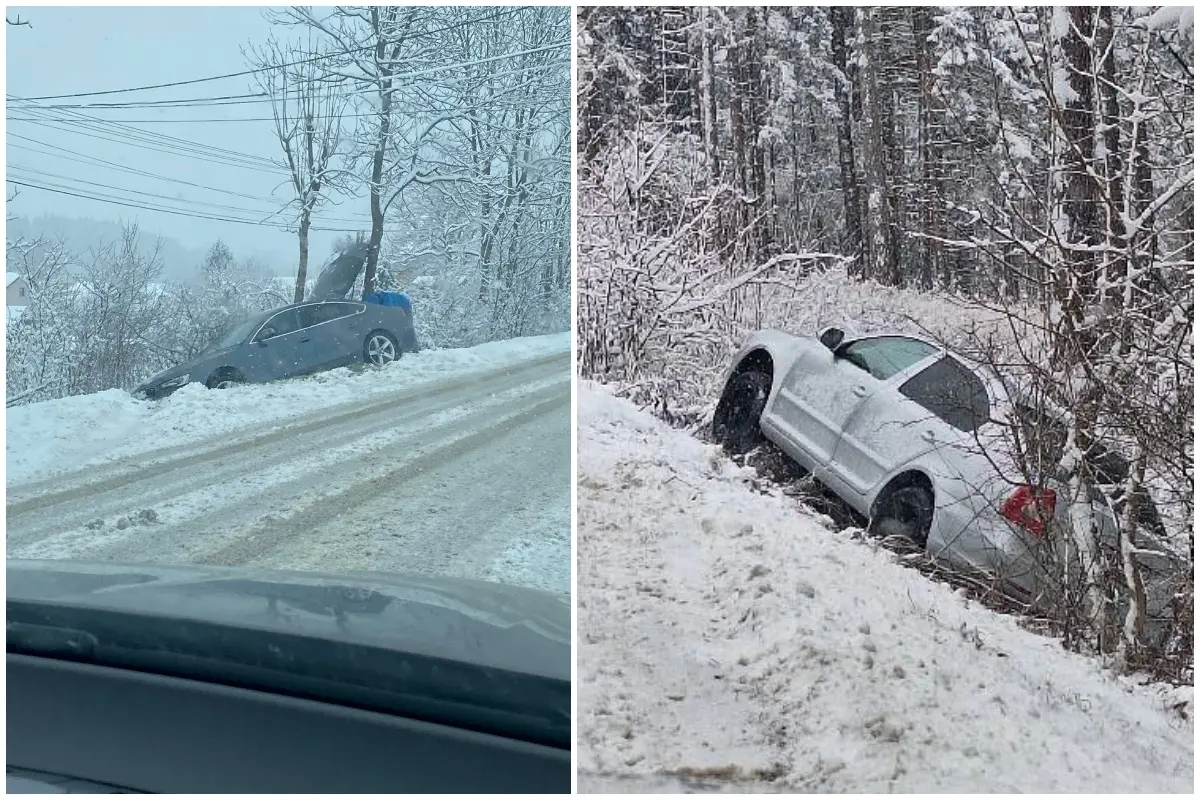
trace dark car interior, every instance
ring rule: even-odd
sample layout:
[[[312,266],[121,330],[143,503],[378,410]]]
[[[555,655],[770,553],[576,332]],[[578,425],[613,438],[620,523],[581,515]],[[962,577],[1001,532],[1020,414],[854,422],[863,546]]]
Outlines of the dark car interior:
[[[10,595],[7,610],[7,776],[9,792],[372,793],[476,792],[566,793],[570,792],[570,682],[363,644],[172,617],[16,600]]]

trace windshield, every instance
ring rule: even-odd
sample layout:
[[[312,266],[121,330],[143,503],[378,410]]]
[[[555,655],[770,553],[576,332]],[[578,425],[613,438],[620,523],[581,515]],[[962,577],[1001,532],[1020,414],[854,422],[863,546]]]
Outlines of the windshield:
[[[7,553],[9,560],[52,560],[58,572],[32,572],[29,580],[54,582],[80,562],[82,586],[105,582],[94,566],[135,565],[119,574],[153,590],[124,596],[144,613],[184,614],[228,626],[234,607],[246,625],[387,648],[426,648],[439,658],[472,658],[514,673],[529,671],[569,684],[571,560],[571,11],[550,7],[196,8],[29,8],[10,15],[10,134],[100,163],[137,165],[137,175],[65,169],[58,156],[12,149],[8,166],[26,178],[53,173],[61,183],[9,192],[9,307],[28,288],[19,322],[7,328]],[[110,117],[44,130],[38,98],[76,91],[113,99]],[[346,61],[380,48],[407,76],[393,83],[343,75]],[[410,206],[421,212],[371,216],[371,187]],[[174,116],[155,117],[130,90],[150,83]],[[406,165],[373,179],[361,160],[375,140],[385,163]],[[146,73],[147,41],[170,56],[171,74]],[[423,143],[369,133],[381,123],[425,138]],[[295,208],[315,209],[310,227],[297,231]],[[470,182],[470,195],[440,188],[447,179]],[[489,680],[470,680],[453,690],[491,691]],[[231,92],[251,105],[207,102]],[[247,343],[268,319],[275,335]],[[166,597],[171,580],[198,585]],[[337,661],[313,656],[312,675]],[[520,158],[479,159],[479,148]],[[482,118],[490,120],[487,142],[476,139]],[[554,720],[569,718],[569,691]]]
[[[259,316],[236,327],[204,349],[205,354],[237,346],[243,343],[248,337],[254,333],[264,320],[266,316]]]

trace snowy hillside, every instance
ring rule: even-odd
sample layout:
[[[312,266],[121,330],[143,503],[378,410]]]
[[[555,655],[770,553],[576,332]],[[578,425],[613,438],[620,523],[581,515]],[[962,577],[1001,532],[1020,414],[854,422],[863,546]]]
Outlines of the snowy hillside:
[[[1191,792],[1195,776],[1191,693],[1114,677],[1088,658],[1066,652],[1056,641],[1036,635],[897,564],[894,555],[848,532],[832,532],[786,497],[761,495],[748,488],[749,476],[715,450],[609,394],[595,383],[579,387],[578,525],[579,790],[586,791],[708,790],[866,792]]]

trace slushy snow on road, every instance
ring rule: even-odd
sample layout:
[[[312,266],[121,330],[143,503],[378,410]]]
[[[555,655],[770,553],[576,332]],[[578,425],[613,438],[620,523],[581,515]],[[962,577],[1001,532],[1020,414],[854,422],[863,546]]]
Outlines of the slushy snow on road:
[[[834,533],[788,498],[750,489],[751,471],[737,467],[717,449],[677,431],[587,382],[578,392],[578,746],[581,791],[990,792],[1191,792],[1194,757],[1191,691],[1144,685],[1104,672],[1093,659],[1079,656],[899,564],[895,555],[847,532]]]
[[[136,401],[118,390],[11,408],[7,420],[7,554],[11,557],[223,565],[336,572],[367,570],[461,576],[540,588],[566,595],[570,589],[570,368],[568,333],[409,355],[381,370],[340,369],[297,380],[218,391],[189,386],[159,403]]]

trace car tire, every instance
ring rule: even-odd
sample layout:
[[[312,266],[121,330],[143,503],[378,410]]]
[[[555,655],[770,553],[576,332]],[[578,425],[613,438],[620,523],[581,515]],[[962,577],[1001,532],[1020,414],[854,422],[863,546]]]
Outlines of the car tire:
[[[240,374],[233,370],[229,369],[223,369],[216,372],[211,375],[206,382],[206,387],[210,389],[228,389],[245,383],[244,379]]]
[[[365,338],[363,346],[363,361],[370,366],[382,367],[399,359],[403,353],[396,339],[390,332],[383,330],[371,331]]]
[[[731,454],[738,455],[747,453],[759,446],[765,439],[760,428],[760,420],[771,390],[772,380],[768,374],[752,369],[739,372],[730,378],[714,415],[713,432],[715,439]]]
[[[868,527],[868,533],[881,538],[897,536],[907,539],[922,550],[926,547],[933,519],[934,498],[930,488],[919,484],[906,484],[887,489],[876,502]]]

